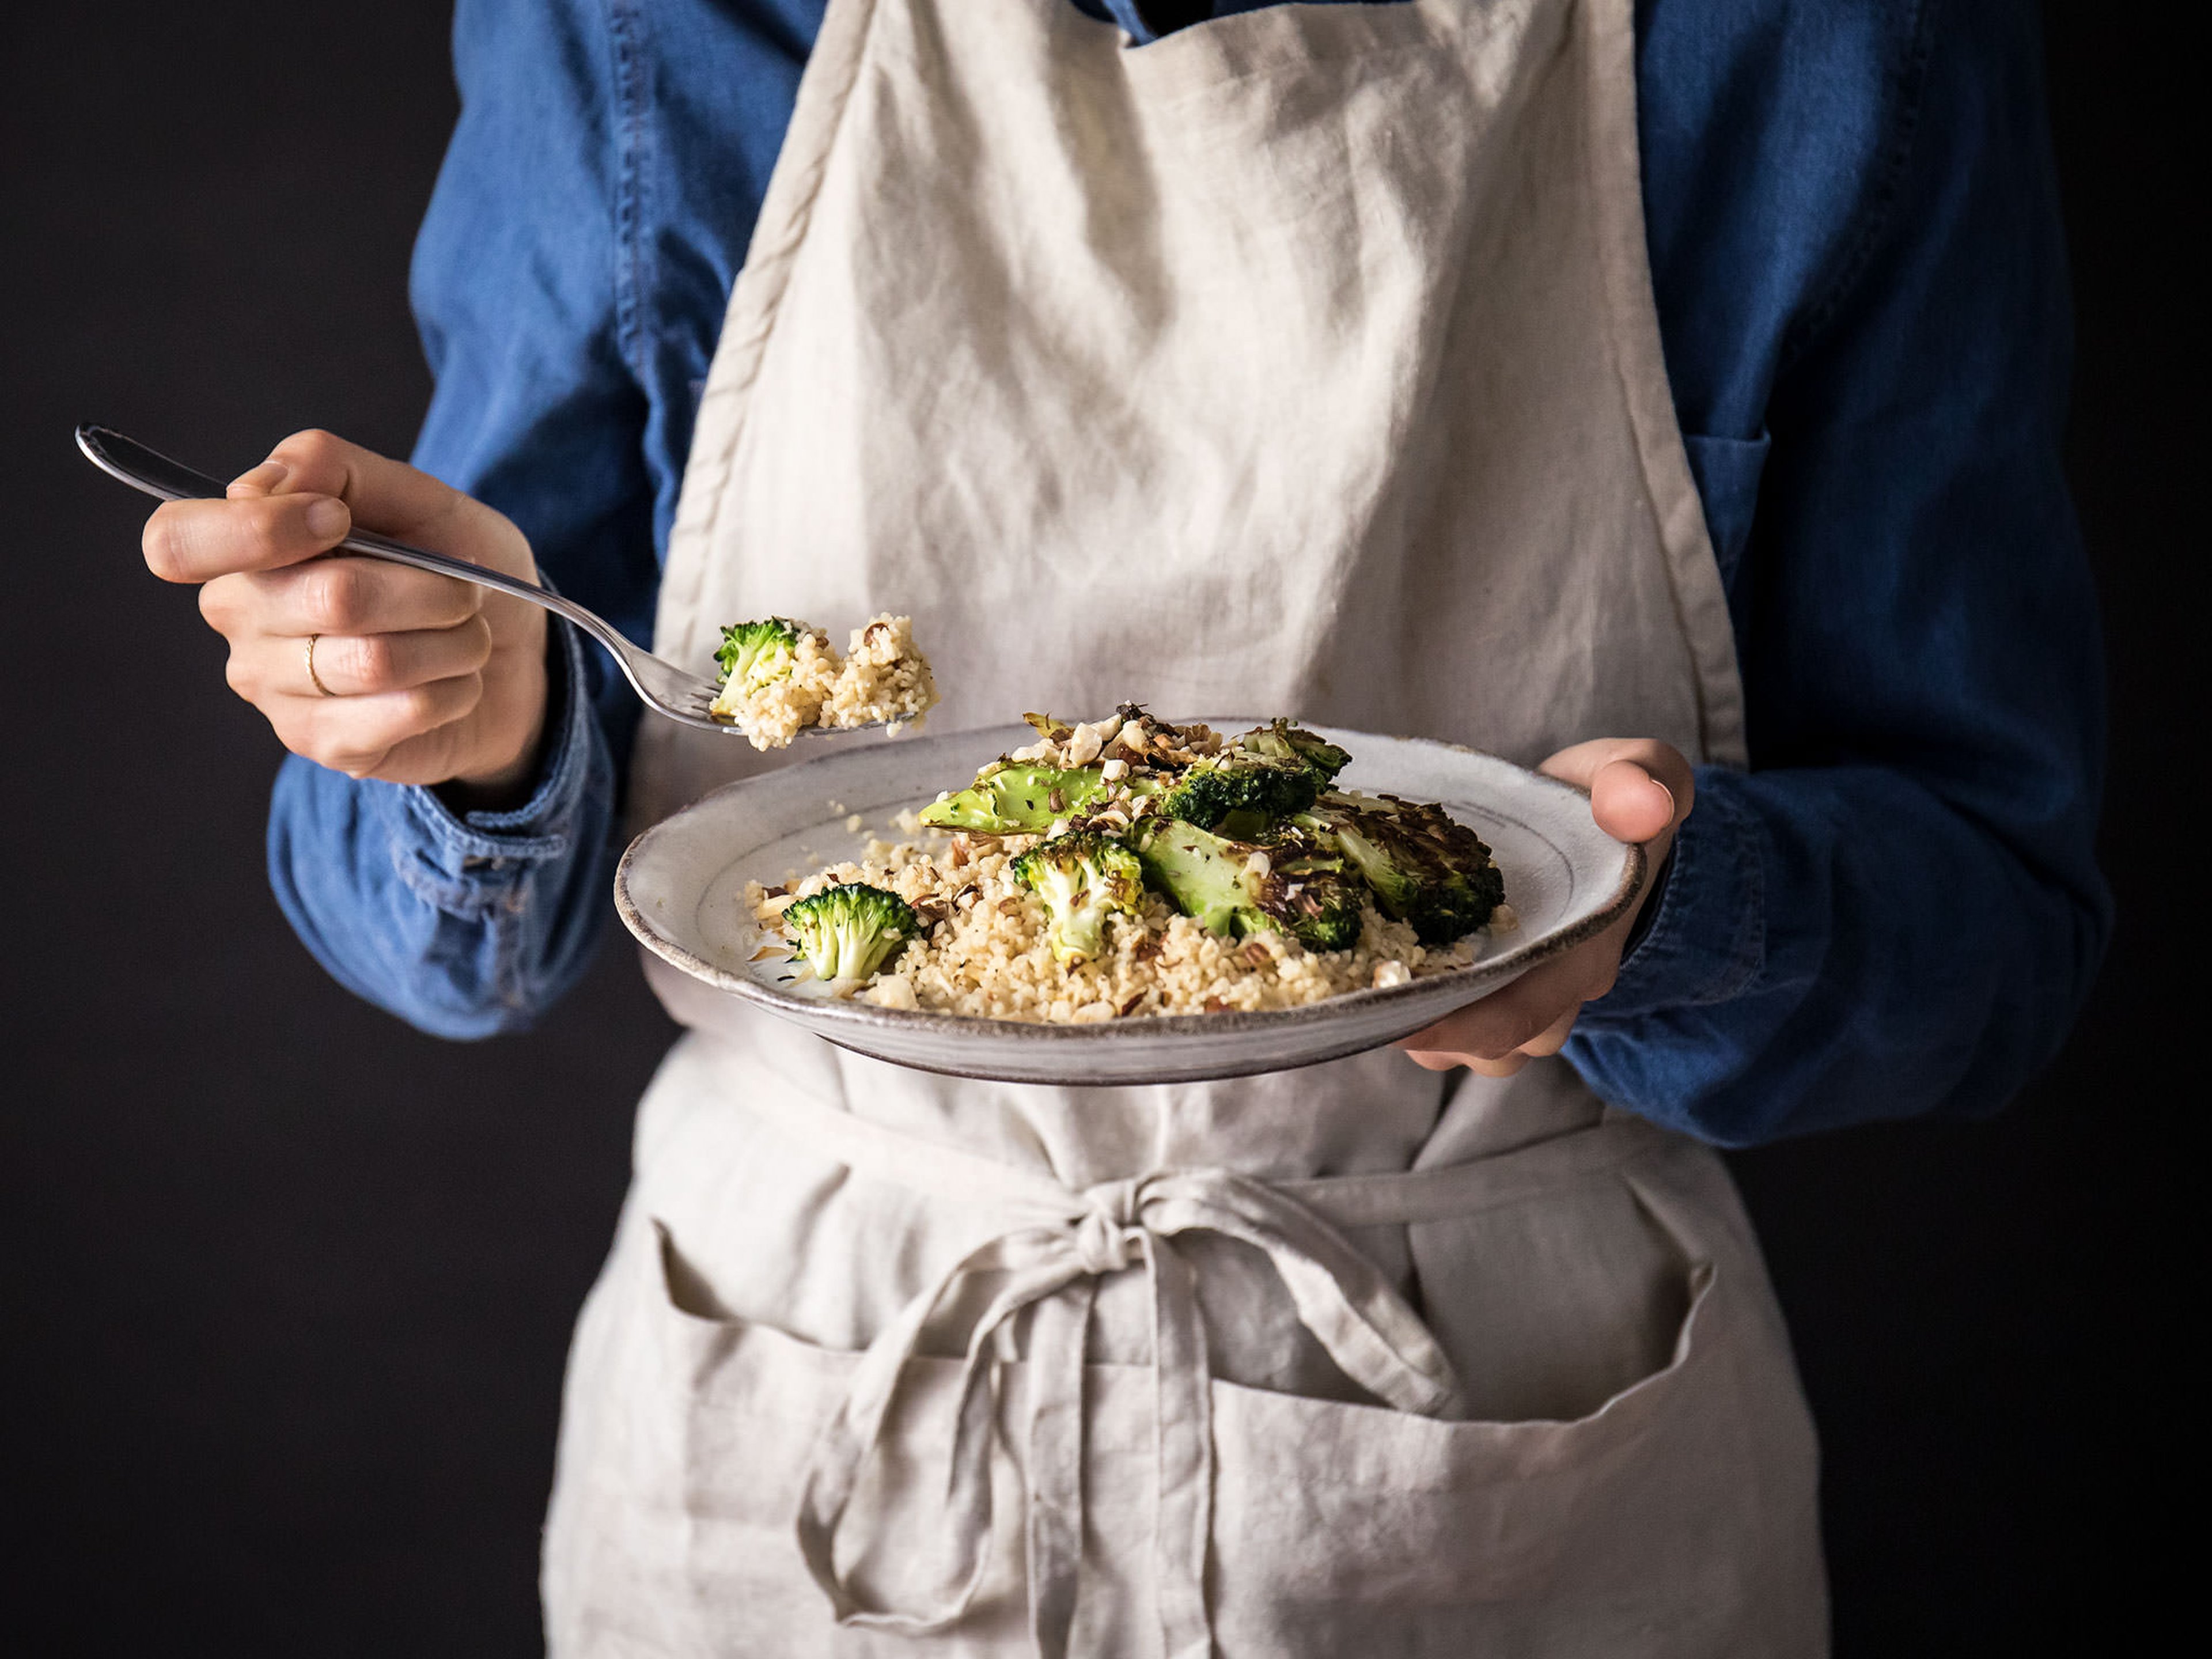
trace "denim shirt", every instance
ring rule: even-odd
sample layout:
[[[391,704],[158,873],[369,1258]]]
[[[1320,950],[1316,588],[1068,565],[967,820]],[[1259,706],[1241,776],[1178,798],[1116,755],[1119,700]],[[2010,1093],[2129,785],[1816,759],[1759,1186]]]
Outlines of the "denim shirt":
[[[1667,367],[1729,599],[1748,704],[1749,769],[1705,767],[1660,892],[1610,994],[1587,1006],[1566,1054],[1604,1098],[1710,1141],[1739,1146],[1855,1121],[1995,1109],[2054,1053],[2085,994],[2111,922],[2092,848],[2102,763],[2101,669],[2094,599],[2059,462],[2070,331],[2033,9],[2009,0],[1640,0],[1637,60],[1646,229]],[[415,460],[515,519],[553,581],[645,641],[702,381],[823,0],[459,0],[454,40],[464,109],[418,246],[412,295],[437,387]],[[453,815],[432,791],[350,780],[292,757],[276,782],[268,849],[276,896],[307,947],[343,984],[428,1031],[470,1037],[527,1026],[576,981],[606,927],[621,781],[638,711],[600,653],[562,640],[548,756],[533,798],[511,812]],[[1142,51],[1155,22],[1204,17],[1206,0],[1037,0],[1112,17]]]

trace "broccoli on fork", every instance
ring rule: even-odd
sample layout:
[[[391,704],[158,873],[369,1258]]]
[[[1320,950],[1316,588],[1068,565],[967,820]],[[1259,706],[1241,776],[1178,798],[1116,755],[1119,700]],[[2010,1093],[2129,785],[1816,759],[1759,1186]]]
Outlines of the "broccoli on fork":
[[[1282,932],[1314,950],[1348,949],[1359,936],[1364,887],[1359,875],[1327,841],[1291,828],[1257,842],[1233,840],[1185,822],[1153,820],[1144,824],[1137,844],[1147,873],[1185,912],[1217,933],[1246,935],[1264,928]]]
[[[1114,913],[1136,915],[1143,896],[1143,866],[1136,855],[1119,840],[1080,830],[1042,842],[1012,862],[1012,875],[1043,902],[1051,917],[1049,941],[1054,959],[1064,962],[1077,957],[1094,958],[1103,952],[1106,920]]]
[[[764,688],[793,675],[799,646],[808,630],[787,618],[772,617],[725,626],[715,658],[722,677],[721,690],[709,711],[729,719],[739,714],[745,699]]]
[[[872,976],[896,950],[923,931],[920,919],[906,902],[892,892],[864,884],[848,883],[834,886],[790,904],[783,913],[783,922],[814,972],[824,981],[864,980]]]

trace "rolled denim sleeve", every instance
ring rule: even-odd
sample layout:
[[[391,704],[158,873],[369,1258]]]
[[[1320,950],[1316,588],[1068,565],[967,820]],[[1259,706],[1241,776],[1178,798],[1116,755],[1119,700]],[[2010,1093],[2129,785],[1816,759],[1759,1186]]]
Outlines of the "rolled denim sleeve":
[[[580,685],[581,650],[574,635],[556,625],[559,693],[545,766],[532,799],[513,811],[454,813],[433,789],[354,780],[293,756],[280,770],[272,800],[268,849],[272,886],[283,911],[316,960],[346,988],[428,1032],[454,1038],[482,1037],[527,1024],[583,972],[595,941],[607,860],[601,853],[613,811],[614,775],[605,740]]]
[[[2111,927],[2110,901],[2093,855],[2103,763],[2102,669],[2094,600],[2059,460],[2069,352],[2068,306],[2032,11],[1990,0],[1948,0],[1923,12],[1889,80],[1894,151],[1871,172],[1862,214],[1836,246],[1837,283],[1811,291],[1761,409],[1729,416],[1771,434],[1749,493],[1700,473],[1737,626],[1753,753],[1748,771],[1704,767],[1652,918],[1608,995],[1589,1006],[1566,1054],[1605,1097],[1712,1142],[1739,1146],[1860,1121],[1995,1110],[2053,1055],[2085,997]],[[1729,520],[1750,514],[1738,550]]]
[[[627,140],[614,104],[613,46],[603,9],[575,0],[461,0],[453,30],[463,111],[416,246],[411,296],[436,386],[414,463],[508,514],[529,538],[540,568],[552,583],[641,639],[647,634],[658,578],[652,487],[641,454],[647,409],[622,345],[631,263],[624,258]],[[554,623],[549,738],[530,799],[511,811],[455,813],[431,790],[355,780],[289,757],[274,788],[268,842],[270,881],[285,914],[314,957],[346,988],[426,1031],[470,1038],[526,1026],[580,977],[605,928],[621,769],[635,712],[602,653]]]

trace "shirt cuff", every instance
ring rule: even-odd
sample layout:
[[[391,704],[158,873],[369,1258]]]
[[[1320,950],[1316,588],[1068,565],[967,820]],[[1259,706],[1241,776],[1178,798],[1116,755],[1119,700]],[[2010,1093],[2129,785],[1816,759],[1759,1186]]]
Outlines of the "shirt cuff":
[[[1658,891],[1647,904],[1640,937],[1626,955],[1611,992],[1585,1006],[1583,1018],[1604,1023],[1632,1019],[1675,1008],[1724,1002],[1752,982],[1764,964],[1765,916],[1763,871],[1757,820],[1734,787],[1742,775],[1723,768],[1698,768],[1695,805],[1676,834]]]
[[[398,876],[422,899],[453,915],[471,915],[511,903],[523,877],[532,867],[569,854],[573,830],[589,786],[593,753],[592,709],[583,687],[582,647],[573,629],[556,622],[551,626],[561,644],[549,652],[549,721],[553,733],[530,799],[516,809],[455,813],[430,787],[371,784],[376,810],[391,833]]]

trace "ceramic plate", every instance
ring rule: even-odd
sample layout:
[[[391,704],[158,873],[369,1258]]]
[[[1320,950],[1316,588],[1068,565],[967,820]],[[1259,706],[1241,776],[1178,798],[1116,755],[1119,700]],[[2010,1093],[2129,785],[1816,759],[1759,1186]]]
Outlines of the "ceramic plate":
[[[921,1069],[1006,1081],[1072,1085],[1123,1085],[1189,1081],[1295,1068],[1376,1048],[1407,1036],[1605,927],[1631,905],[1645,876],[1644,854],[1596,830],[1583,792],[1495,757],[1449,744],[1313,726],[1355,757],[1339,781],[1343,787],[1440,803],[1492,846],[1520,927],[1489,939],[1472,966],[1289,1010],[1133,1018],[1095,1024],[1050,1025],[881,1009],[862,1000],[836,1000],[821,983],[778,984],[786,959],[750,960],[766,940],[742,896],[748,879],[774,885],[790,872],[858,856],[870,834],[898,840],[890,817],[966,785],[980,765],[1035,738],[1027,726],[1014,726],[860,744],[721,788],[647,831],[627,849],[616,878],[616,901],[624,922],[647,948],[689,975],[860,1053]],[[1217,731],[1238,732],[1264,722],[1250,717],[1208,720]],[[858,834],[845,828],[854,813],[865,822]]]

